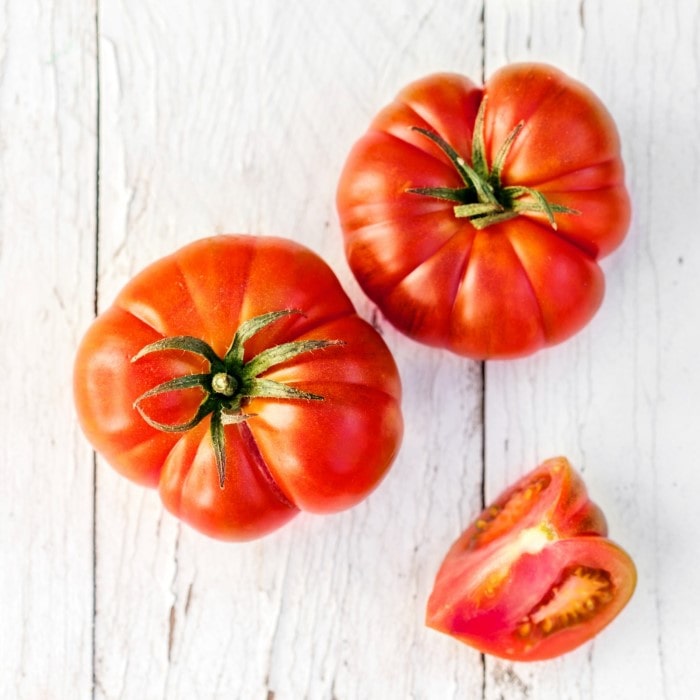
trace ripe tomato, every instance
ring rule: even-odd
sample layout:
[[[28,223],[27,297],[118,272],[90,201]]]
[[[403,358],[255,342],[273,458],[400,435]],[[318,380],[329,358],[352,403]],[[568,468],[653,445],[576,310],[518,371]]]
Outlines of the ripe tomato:
[[[629,226],[630,212],[616,127],[604,106],[589,89],[552,67],[538,64],[515,64],[497,71],[482,88],[457,74],[435,74],[408,85],[374,120],[350,153],[338,184],[337,203],[349,264],[364,291],[399,330],[418,341],[477,359],[518,357],[562,341],[581,329],[601,306],[605,280],[597,260],[619,246]]]
[[[636,585],[636,569],[630,557],[607,537],[607,525],[602,512],[588,497],[584,484],[564,457],[546,461],[507,490],[479,516],[451,547],[440,568],[427,607],[426,622],[430,627],[450,635],[484,652],[512,660],[529,661],[550,658],[574,649],[597,634],[617,615],[630,599]]]
[[[140,484],[158,487],[164,504],[174,514],[206,534],[231,541],[255,538],[280,526],[301,510],[322,513],[348,508],[364,498],[384,476],[397,451],[402,433],[399,378],[393,358],[377,332],[358,316],[331,269],[310,250],[285,239],[234,235],[202,239],[147,267],[124,287],[114,302],[89,328],[78,350],[74,374],[75,403],[82,428],[94,447],[121,473]]]

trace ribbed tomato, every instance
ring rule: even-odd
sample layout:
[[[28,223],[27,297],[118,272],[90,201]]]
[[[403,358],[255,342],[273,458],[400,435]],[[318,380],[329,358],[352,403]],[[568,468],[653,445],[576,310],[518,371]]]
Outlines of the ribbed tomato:
[[[438,573],[427,607],[426,624],[484,652],[512,660],[529,661],[551,658],[572,650],[593,637],[614,619],[631,598],[636,582],[636,569],[630,557],[607,537],[607,525],[602,512],[589,498],[584,484],[565,458],[556,458],[547,461],[503,493],[480,515],[451,547]]]
[[[301,509],[322,514],[347,508],[364,498],[384,476],[398,449],[402,433],[400,377],[390,352],[374,328],[358,316],[331,269],[314,252],[281,238],[229,235],[199,240],[156,262],[132,279],[87,331],[78,350],[74,374],[75,401],[80,422],[91,443],[120,473],[141,484],[158,487],[166,508],[196,528],[219,539],[242,540],[258,537],[282,525]]]
[[[413,339],[477,359],[518,357],[562,341],[581,329],[601,306],[605,279],[597,261],[620,244],[629,226],[630,210],[616,126],[603,104],[587,87],[548,65],[515,63],[496,72],[481,88],[460,74],[435,74],[410,84],[378,115],[350,153],[338,184],[337,203],[349,264],[361,286],[392,324]]]

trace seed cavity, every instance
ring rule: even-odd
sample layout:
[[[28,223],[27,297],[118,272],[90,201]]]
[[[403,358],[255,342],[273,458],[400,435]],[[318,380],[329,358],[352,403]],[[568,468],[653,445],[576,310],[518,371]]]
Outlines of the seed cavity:
[[[503,502],[496,502],[485,509],[476,520],[473,525],[476,532],[469,542],[468,549],[473,550],[490,543],[509,530],[533,508],[537,501],[538,496],[550,485],[551,478],[547,473],[511,493]]]
[[[516,635],[523,639],[538,636],[546,636],[570,626],[584,622],[590,619],[602,608],[613,600],[613,585],[608,572],[590,567],[578,566],[565,569],[562,575],[540,602],[520,621],[516,629]]]
[[[518,628],[518,634],[522,637],[527,637],[531,634],[532,630],[532,624],[526,621],[520,624]]]

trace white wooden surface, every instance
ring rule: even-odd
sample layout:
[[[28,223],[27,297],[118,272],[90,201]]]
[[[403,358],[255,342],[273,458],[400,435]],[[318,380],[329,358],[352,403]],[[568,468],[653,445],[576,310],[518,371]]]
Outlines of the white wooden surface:
[[[0,360],[4,373],[0,506],[0,698],[65,698],[422,699],[682,699],[695,697],[700,682],[699,470],[700,238],[695,210],[700,194],[700,11],[697,0],[445,0],[441,2],[314,0],[5,0],[0,6]],[[588,83],[606,102],[619,124],[634,207],[633,225],[624,247],[603,262],[608,284],[604,305],[592,323],[572,341],[527,360],[482,365],[414,345],[377,319],[398,361],[404,382],[406,435],[400,456],[382,486],[355,510],[325,518],[302,515],[280,532],[254,544],[228,545],[203,538],[164,513],[156,493],[132,486],[95,457],[76,426],[70,391],[73,352],[81,333],[129,277],[147,263],[196,237],[229,230],[285,235],[305,243],[328,259],[365,318],[375,315],[345,263],[334,205],[335,182],[348,150],[373,115],[406,82],[436,70],[459,70],[479,79],[507,62],[530,59],[551,62]],[[629,550],[640,569],[638,591],[619,619],[594,642],[556,661],[526,665],[486,658],[422,626],[425,601],[443,553],[482,504],[535,463],[556,453],[570,456],[608,517],[613,537]]]

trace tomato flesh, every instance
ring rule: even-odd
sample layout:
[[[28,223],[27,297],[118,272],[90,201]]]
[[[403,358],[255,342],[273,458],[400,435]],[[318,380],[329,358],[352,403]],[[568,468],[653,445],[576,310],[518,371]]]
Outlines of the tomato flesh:
[[[427,607],[426,622],[430,627],[450,635],[486,653],[514,660],[539,660],[553,657],[574,649],[593,637],[618,615],[633,593],[637,573],[632,560],[621,548],[606,537],[607,526],[601,512],[589,499],[582,481],[564,458],[547,461],[505,492],[477,518],[450,549],[438,573]]]
[[[546,474],[534,478],[518,487],[508,494],[504,503],[496,503],[487,508],[475,522],[474,526],[478,532],[474,535],[470,544],[470,548],[478,548],[487,544],[510,530],[515,524],[523,519],[535,505],[541,491],[547,488],[552,479]]]

